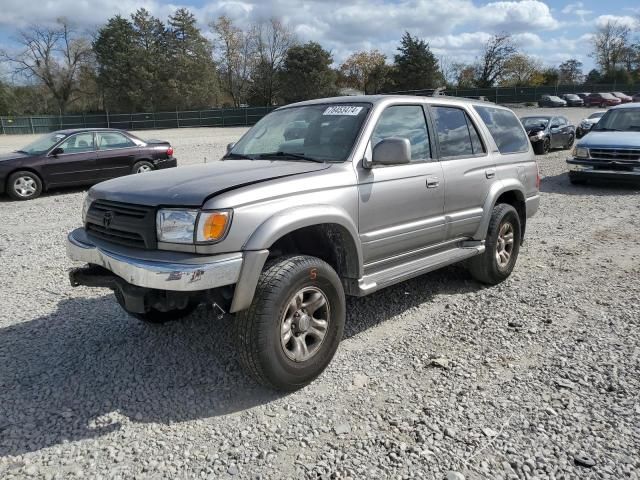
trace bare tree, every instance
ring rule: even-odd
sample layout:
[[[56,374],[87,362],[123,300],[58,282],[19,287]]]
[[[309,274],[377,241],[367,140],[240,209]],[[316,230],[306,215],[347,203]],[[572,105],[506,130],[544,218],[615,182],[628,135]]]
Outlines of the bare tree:
[[[279,90],[278,75],[283,65],[287,52],[297,41],[292,31],[277,18],[272,18],[265,22],[260,22],[254,26],[253,34],[254,46],[257,62],[253,77],[253,91],[267,105],[273,105]]]
[[[505,67],[508,61],[513,55],[517,53],[517,49],[510,35],[505,33],[492,36],[485,45],[481,56],[476,65],[476,83],[478,87],[490,87],[500,80],[505,72]]]
[[[0,52],[0,58],[12,64],[12,74],[22,76],[42,84],[54,98],[60,111],[64,112],[69,105],[75,101],[74,95],[79,91],[78,80],[83,67],[87,65],[91,56],[91,48],[89,40],[77,34],[65,18],[57,19],[57,25],[53,27],[47,27],[35,25],[25,30],[20,31],[18,41],[21,46],[21,50],[14,54],[7,51]]]
[[[246,32],[235,26],[227,16],[221,16],[215,21],[210,23],[210,27],[217,36],[215,46],[222,84],[236,107],[240,106],[246,99],[254,66],[256,62],[254,35],[255,31]]]
[[[616,21],[609,21],[599,28],[593,38],[593,42],[594,50],[593,55],[601,68],[605,74],[610,74],[614,73],[618,65],[623,62],[625,55],[629,48],[629,41],[631,30],[628,26]]]

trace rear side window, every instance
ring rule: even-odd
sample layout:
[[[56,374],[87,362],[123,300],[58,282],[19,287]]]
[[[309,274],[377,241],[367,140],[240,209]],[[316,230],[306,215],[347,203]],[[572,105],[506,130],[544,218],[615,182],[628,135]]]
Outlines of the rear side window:
[[[485,106],[473,106],[483,120],[495,141],[501,154],[517,153],[529,151],[529,141],[521,124],[517,117],[509,110]]]
[[[468,157],[485,154],[485,150],[475,127],[464,111],[458,108],[436,106],[432,108],[437,131],[440,151],[440,157],[459,157],[464,156]]]

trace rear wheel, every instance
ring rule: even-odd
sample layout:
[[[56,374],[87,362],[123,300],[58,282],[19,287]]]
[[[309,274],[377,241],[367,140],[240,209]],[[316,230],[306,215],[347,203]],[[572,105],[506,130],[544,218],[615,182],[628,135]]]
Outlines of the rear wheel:
[[[7,192],[10,197],[16,200],[28,200],[36,198],[42,193],[42,181],[38,175],[29,171],[19,171],[10,175],[7,181]]]
[[[139,173],[145,173],[154,170],[154,167],[152,163],[148,161],[139,161],[133,166],[132,173],[136,174]]]
[[[521,227],[519,215],[513,206],[506,204],[499,204],[494,207],[487,233],[484,253],[470,259],[469,264],[469,270],[473,277],[483,283],[494,285],[499,283],[508,278],[515,266],[521,242]]]
[[[270,388],[283,391],[291,391],[304,387],[322,373],[335,354],[343,333],[345,318],[345,297],[341,281],[336,273],[326,262],[314,257],[299,255],[276,259],[263,270],[251,306],[237,315],[235,323],[235,337],[242,367],[249,374],[260,383]]]

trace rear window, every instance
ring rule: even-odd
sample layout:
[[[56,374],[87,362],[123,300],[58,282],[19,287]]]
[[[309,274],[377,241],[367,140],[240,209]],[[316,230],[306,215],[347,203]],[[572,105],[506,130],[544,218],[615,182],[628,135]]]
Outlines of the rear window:
[[[500,153],[503,154],[527,152],[529,148],[529,141],[517,117],[509,110],[485,106],[474,106],[474,108],[480,116],[486,125],[495,141]]]

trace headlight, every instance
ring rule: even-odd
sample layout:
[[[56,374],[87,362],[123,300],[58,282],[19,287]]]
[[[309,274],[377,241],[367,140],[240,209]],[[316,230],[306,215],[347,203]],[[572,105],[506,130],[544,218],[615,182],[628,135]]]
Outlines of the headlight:
[[[589,158],[589,151],[587,148],[583,147],[578,147],[576,146],[573,153],[574,157],[579,158]]]
[[[543,137],[544,135],[545,134],[541,131],[540,131],[533,133],[529,136],[532,138],[538,138],[538,139]]]
[[[187,244],[202,243],[214,243],[223,239],[229,228],[232,215],[232,211],[205,211],[173,209],[162,209],[157,212],[156,227],[158,241],[162,242]]]
[[[195,225],[198,214],[197,210],[162,209],[157,212],[156,222],[157,238],[159,242],[177,243],[192,244],[194,240]]]
[[[87,194],[84,199],[83,205],[82,208],[82,220],[83,224],[85,224],[88,211],[94,199],[89,195]]]

